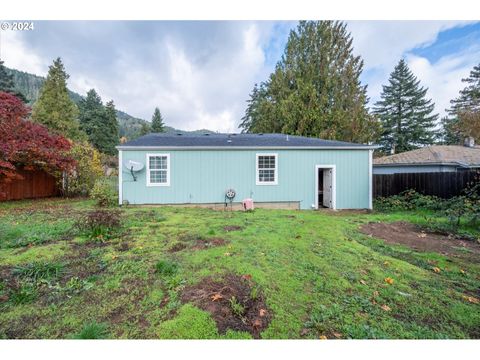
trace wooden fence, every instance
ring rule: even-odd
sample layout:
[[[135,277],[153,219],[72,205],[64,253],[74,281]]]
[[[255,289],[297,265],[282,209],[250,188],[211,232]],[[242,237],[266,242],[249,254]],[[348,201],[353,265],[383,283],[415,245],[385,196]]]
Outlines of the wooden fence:
[[[425,173],[413,173],[377,174],[373,175],[373,198],[386,197],[399,194],[403,191],[411,189],[426,195],[434,195],[443,198],[450,198],[454,196],[461,195],[466,187],[480,181],[480,171],[473,170],[471,171],[445,172]]]
[[[0,201],[26,199],[47,197],[60,195],[60,190],[57,183],[57,179],[51,175],[43,171],[18,171],[24,178],[20,180],[14,180],[11,182],[0,185]]]

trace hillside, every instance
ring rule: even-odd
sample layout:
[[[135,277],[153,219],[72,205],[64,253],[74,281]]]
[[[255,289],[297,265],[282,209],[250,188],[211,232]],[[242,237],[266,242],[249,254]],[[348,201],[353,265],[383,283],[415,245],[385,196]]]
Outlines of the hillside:
[[[37,99],[39,95],[40,90],[46,78],[14,69],[6,68],[8,72],[12,74],[16,85],[16,89],[25,95],[29,101],[28,103],[31,107]],[[142,125],[147,122],[146,120],[134,117],[120,110],[117,110],[117,119],[119,123],[120,132],[120,136],[125,136],[129,139],[132,139],[139,136],[138,135]],[[206,133],[204,132],[214,133],[209,130],[185,131],[166,126],[166,131],[169,132],[194,133]],[[79,94],[69,90],[70,97],[77,105],[83,97]]]

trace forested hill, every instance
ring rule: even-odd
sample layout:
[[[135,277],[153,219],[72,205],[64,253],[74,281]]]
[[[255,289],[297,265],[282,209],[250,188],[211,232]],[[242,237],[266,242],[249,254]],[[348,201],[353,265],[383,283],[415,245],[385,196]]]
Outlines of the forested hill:
[[[14,69],[5,68],[7,71],[13,75],[15,85],[18,91],[22,93],[27,97],[30,107],[37,100],[41,88],[46,78]],[[129,139],[137,137],[143,124],[147,122],[143,119],[137,118],[117,109],[117,119],[119,123],[120,132],[120,136],[125,136]],[[83,97],[79,94],[69,90],[70,98],[77,104]],[[187,131],[183,131],[167,126],[165,128],[166,132],[175,132],[190,133]],[[208,130],[197,130],[192,133],[203,132],[212,132]]]

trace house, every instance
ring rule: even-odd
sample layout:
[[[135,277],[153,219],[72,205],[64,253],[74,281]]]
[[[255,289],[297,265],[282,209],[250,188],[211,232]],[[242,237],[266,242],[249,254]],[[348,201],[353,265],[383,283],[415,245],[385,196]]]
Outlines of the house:
[[[464,146],[456,145],[433,145],[410,151],[374,159],[373,166],[373,174],[415,173],[436,172],[452,172],[480,168],[480,147],[474,145],[473,139],[466,139]]]
[[[279,134],[165,134],[153,133],[125,143],[117,147],[119,151],[119,204],[201,204],[211,206],[224,206],[232,201],[237,204],[247,197],[255,200],[255,206],[304,209],[312,209],[324,207],[335,209],[363,209],[372,207],[372,156],[375,146]]]

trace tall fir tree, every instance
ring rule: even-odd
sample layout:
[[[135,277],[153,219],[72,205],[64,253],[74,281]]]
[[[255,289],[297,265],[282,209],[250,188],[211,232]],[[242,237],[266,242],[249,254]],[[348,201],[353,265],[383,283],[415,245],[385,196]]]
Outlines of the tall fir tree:
[[[86,98],[82,99],[79,104],[80,113],[79,117],[81,128],[87,135],[90,143],[98,150],[103,153],[115,155],[115,146],[118,142],[118,125],[114,124],[116,121],[115,109],[112,101],[108,109],[105,108],[100,97],[94,89],[92,89],[87,92]]]
[[[164,124],[162,116],[160,111],[158,107],[156,107],[153,114],[151,124],[151,131],[157,133],[161,133],[165,132]]]
[[[66,81],[69,77],[60,58],[57,58],[49,68],[48,74],[44,84],[41,89],[38,100],[34,103],[32,114],[32,120],[48,127],[53,132],[64,136],[73,140],[85,140],[85,135],[80,130],[77,118],[78,114],[78,109],[76,105],[70,98],[67,89]]]
[[[107,122],[105,125],[108,129],[111,136],[107,139],[105,153],[111,155],[115,155],[117,152],[115,148],[119,142],[119,125],[116,114],[116,109],[113,100],[109,100],[111,101],[107,102],[105,107]]]
[[[433,114],[434,104],[431,99],[426,99],[427,88],[420,86],[420,82],[411,71],[405,61],[401,59],[394,69],[390,76],[388,85],[384,85],[380,100],[376,102],[373,111],[378,117],[382,123],[383,131],[379,142],[382,146],[383,151],[389,153],[393,152],[398,153],[408,151],[426,145],[434,144],[435,138],[434,128],[439,114]]]
[[[344,22],[322,21],[301,21],[295,30],[291,31],[282,57],[267,81],[255,86],[252,92],[240,127],[243,132],[275,132],[357,142],[370,142],[375,140],[380,130],[378,121],[368,113],[366,86],[361,84],[360,77],[363,67],[363,60],[353,54],[352,38]]]
[[[26,97],[19,91],[16,89],[14,81],[13,74],[8,73],[6,68],[4,65],[4,61],[0,60],[0,90],[1,92],[5,92],[13,95],[20,99],[22,102],[27,103],[28,101]]]
[[[467,84],[465,88],[461,90],[458,97],[450,101],[451,108],[447,109],[448,115],[442,119],[443,131],[443,142],[447,144],[458,144],[462,142],[464,136],[475,136],[477,141],[480,141],[478,137],[478,126],[477,122],[471,119],[480,119],[480,64],[474,67],[467,78],[462,79],[462,82]]]

